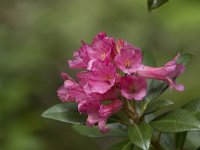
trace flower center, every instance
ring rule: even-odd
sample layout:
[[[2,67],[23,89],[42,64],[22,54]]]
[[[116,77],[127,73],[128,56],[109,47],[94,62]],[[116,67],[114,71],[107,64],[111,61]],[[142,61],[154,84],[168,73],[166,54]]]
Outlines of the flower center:
[[[128,58],[128,60],[126,60],[124,64],[125,66],[125,68],[130,69],[131,67],[131,62]]]
[[[101,60],[105,60],[106,56],[106,54],[107,53],[103,52],[100,57]]]
[[[112,81],[113,77],[111,75],[107,75],[105,78],[106,83],[107,82],[110,82],[111,79]]]
[[[136,85],[132,85],[131,87],[130,85],[130,89],[132,92],[136,92],[137,90],[137,86]]]

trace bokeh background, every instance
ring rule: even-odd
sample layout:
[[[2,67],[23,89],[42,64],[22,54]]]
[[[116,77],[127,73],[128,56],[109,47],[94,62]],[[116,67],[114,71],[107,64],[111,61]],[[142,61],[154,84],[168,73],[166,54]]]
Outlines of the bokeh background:
[[[74,72],[68,68],[66,61],[71,58],[74,51],[80,47],[80,40],[91,42],[92,38],[100,31],[105,31],[109,36],[113,36],[117,38],[122,38],[139,47],[152,51],[157,61],[157,65],[162,65],[173,57],[179,51],[183,51],[191,53],[195,56],[184,74],[180,77],[178,81],[186,85],[186,90],[181,93],[167,91],[163,96],[175,101],[176,105],[179,106],[192,99],[200,96],[199,90],[200,62],[200,0],[172,0],[150,14],[147,10],[146,0],[45,0],[0,0],[0,126],[0,150],[76,150],[80,149],[95,150],[99,150],[102,142],[79,135],[70,129],[70,125],[46,119],[40,117],[40,114],[49,107],[60,102],[55,94],[57,89],[62,83],[58,73],[65,71],[73,76]]]

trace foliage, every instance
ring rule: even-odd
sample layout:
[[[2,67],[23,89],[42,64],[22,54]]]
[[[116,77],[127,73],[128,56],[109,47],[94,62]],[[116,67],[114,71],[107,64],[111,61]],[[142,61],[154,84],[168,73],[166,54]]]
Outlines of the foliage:
[[[148,0],[148,7],[149,11],[150,11],[159,7],[169,1],[170,0]]]

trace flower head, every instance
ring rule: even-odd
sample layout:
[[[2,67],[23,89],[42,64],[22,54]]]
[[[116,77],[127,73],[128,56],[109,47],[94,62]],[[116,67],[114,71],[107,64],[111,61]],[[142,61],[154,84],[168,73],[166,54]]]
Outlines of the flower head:
[[[61,76],[64,82],[62,86],[57,91],[58,96],[62,102],[74,102],[78,104],[78,112],[87,114],[86,125],[91,126],[98,125],[101,132],[106,132],[109,130],[106,125],[108,118],[122,109],[124,100],[143,100],[147,94],[147,78],[165,81],[170,87],[180,91],[184,89],[183,85],[176,84],[175,79],[177,77],[183,72],[185,68],[182,64],[177,64],[179,54],[171,61],[167,63],[162,67],[158,67],[158,68],[146,66],[142,64],[142,55],[141,50],[123,40],[116,40],[111,37],[107,37],[105,33],[101,32],[93,40],[91,44],[82,43],[82,47],[74,53],[74,59],[68,61],[70,67],[74,69],[85,69],[77,74],[78,80],[77,82],[64,72]]]

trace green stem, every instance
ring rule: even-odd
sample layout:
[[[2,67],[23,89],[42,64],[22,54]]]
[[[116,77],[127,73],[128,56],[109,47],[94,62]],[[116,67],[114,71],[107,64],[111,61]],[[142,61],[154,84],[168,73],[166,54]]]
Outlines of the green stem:
[[[143,107],[140,109],[142,109],[141,112],[141,116],[140,114],[139,121],[140,121],[144,120],[145,114],[146,113],[144,113],[147,108],[150,101],[147,97],[144,101]]]
[[[124,109],[123,110],[125,114],[129,117],[130,117],[130,120],[131,118],[133,122],[138,122],[138,115],[134,106],[136,105],[132,106],[134,105],[130,103],[130,101],[125,99],[124,102]]]

